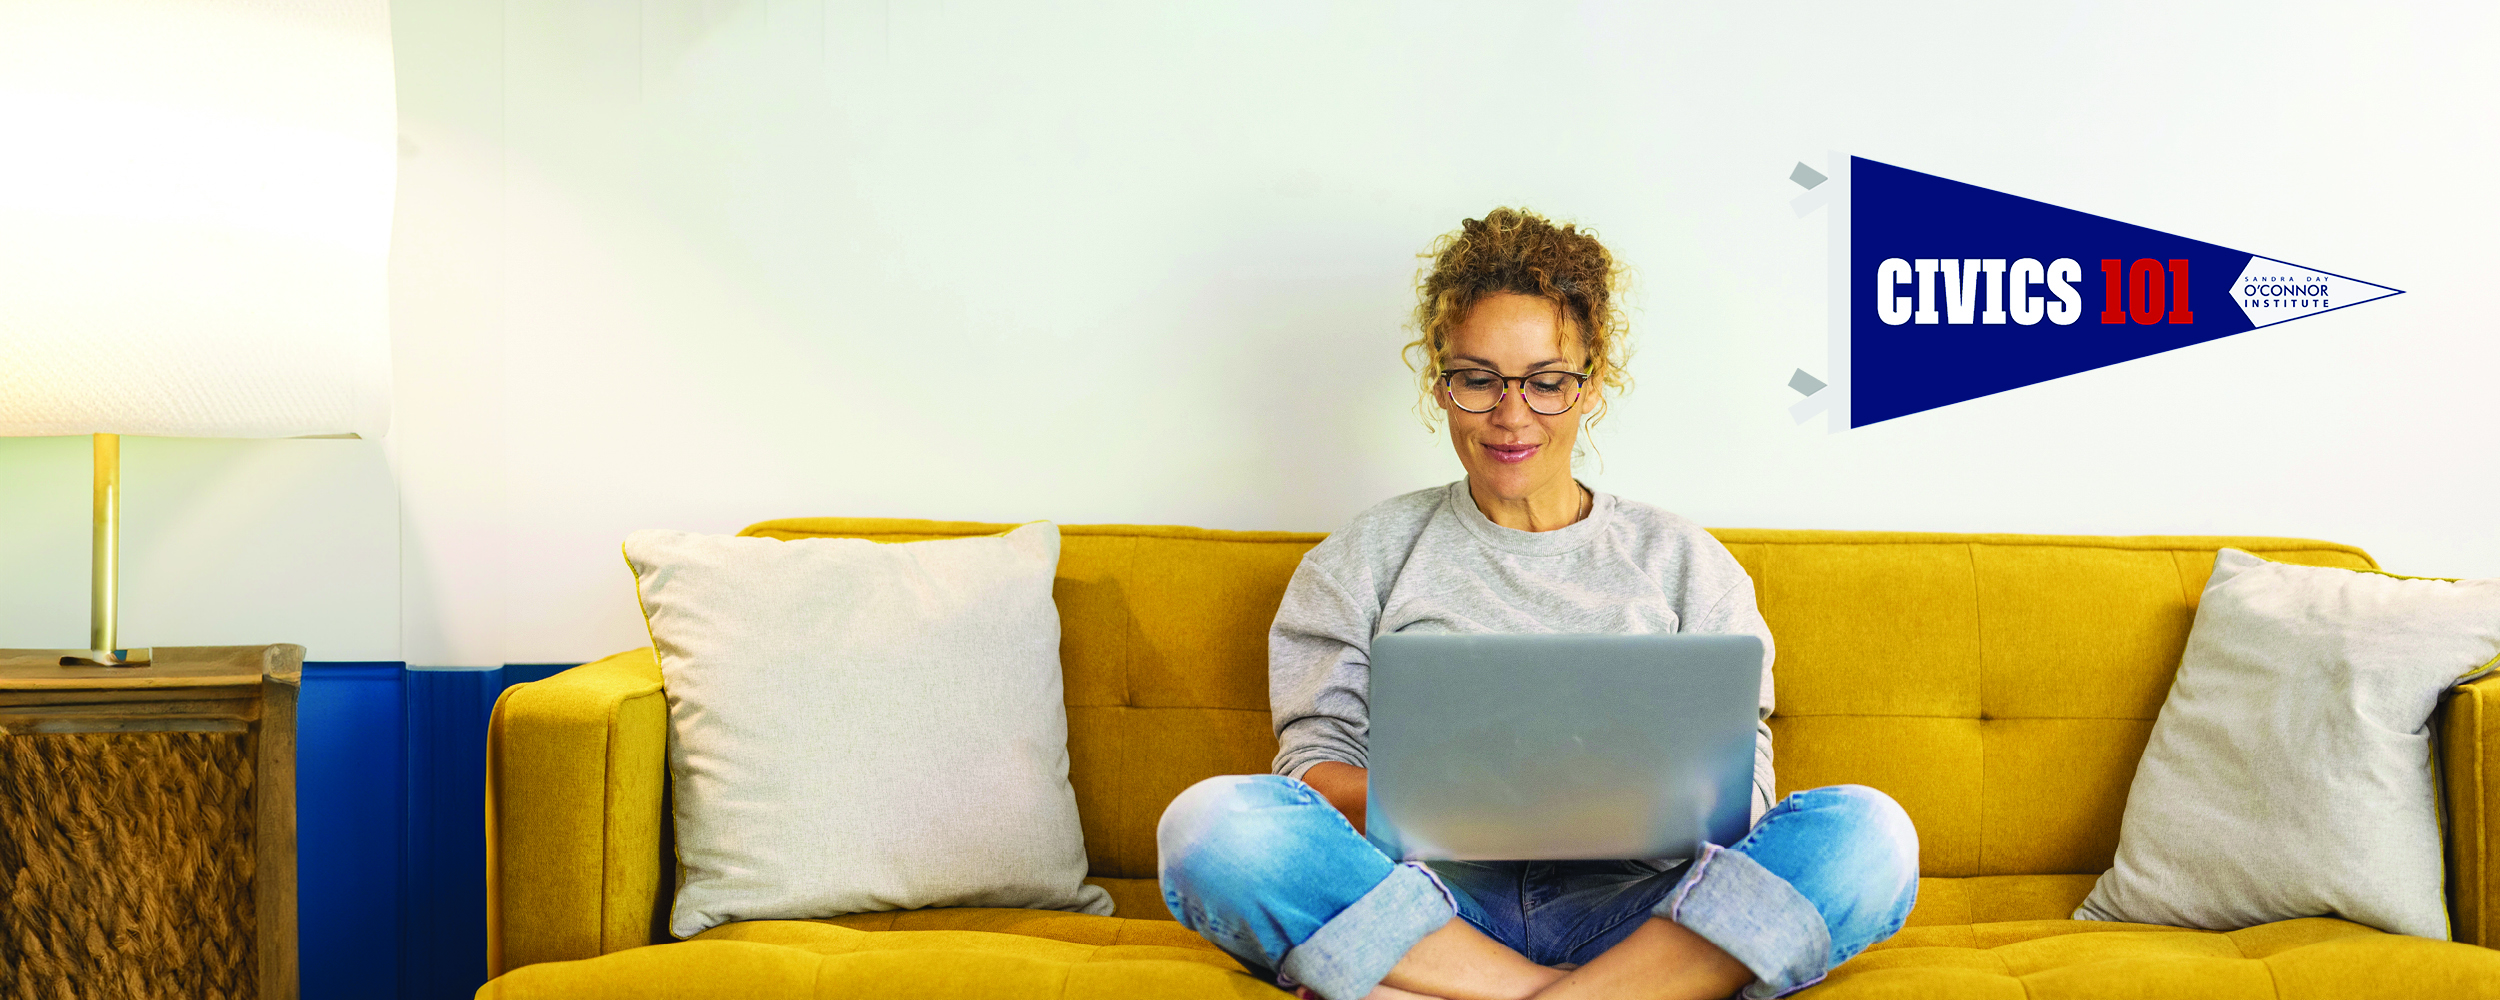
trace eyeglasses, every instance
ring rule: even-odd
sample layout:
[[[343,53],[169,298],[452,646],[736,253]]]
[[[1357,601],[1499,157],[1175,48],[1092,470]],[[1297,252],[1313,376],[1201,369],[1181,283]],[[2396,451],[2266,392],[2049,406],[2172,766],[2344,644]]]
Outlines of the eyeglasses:
[[[1573,408],[1582,392],[1589,374],[1561,371],[1539,372],[1517,377],[1502,376],[1497,372],[1478,367],[1443,370],[1440,380],[1441,389],[1455,406],[1469,413],[1484,413],[1494,410],[1509,393],[1511,383],[1520,383],[1519,393],[1533,412],[1542,415],[1559,415]]]

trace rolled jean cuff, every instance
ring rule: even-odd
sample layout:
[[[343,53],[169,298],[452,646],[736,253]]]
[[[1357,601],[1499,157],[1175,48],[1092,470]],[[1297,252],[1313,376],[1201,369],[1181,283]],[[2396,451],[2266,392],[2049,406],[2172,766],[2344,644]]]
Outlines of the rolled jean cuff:
[[[1744,854],[1707,844],[1678,884],[1652,913],[1685,927],[1734,957],[1758,977],[1740,993],[1749,1000],[1782,997],[1820,982],[1827,973],[1831,948],[1829,931],[1818,909],[1797,889]]]
[[[1410,948],[1457,916],[1455,901],[1437,877],[1419,864],[1397,864],[1390,875],[1284,955],[1278,971],[1286,986],[1304,985],[1328,1000],[1355,1000],[1371,992]]]

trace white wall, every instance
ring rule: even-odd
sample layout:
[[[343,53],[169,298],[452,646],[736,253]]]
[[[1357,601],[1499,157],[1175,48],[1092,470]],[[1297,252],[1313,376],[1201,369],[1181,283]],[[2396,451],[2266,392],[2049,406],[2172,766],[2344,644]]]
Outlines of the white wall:
[[[399,656],[399,514],[394,482],[380,442],[351,440],[217,440],[126,437],[122,439],[122,547],[119,637],[123,646],[298,643],[319,660],[398,660]],[[90,639],[91,448],[88,438],[0,438],[0,647],[84,648]]]
[[[2500,576],[2500,456],[2487,382],[2500,357],[2483,299],[2500,209],[2476,193],[2500,146],[2489,118],[2500,11],[2451,5],[1886,7],[1791,4],[1694,11],[1503,4],[1093,4],[1062,12],[1004,3],[513,3],[449,0],[395,10],[404,143],[393,277],[397,417],[389,451],[401,539],[397,649],[424,666],[582,660],[644,641],[616,543],[640,526],[726,531],[768,517],[820,514],[1328,529],[1379,498],[1457,475],[1447,444],[1418,425],[1398,349],[1418,249],[1462,218],[1510,203],[1593,224],[1637,272],[1635,390],[1602,429],[1591,483],[1719,525],[2063,532],[2287,534],[2355,542],[2401,573]],[[1836,435],[1787,417],[1789,371],[1824,364],[1825,224],[1791,213],[1789,167],[1835,149],[2409,290],[2405,296]],[[82,634],[83,573],[63,605]],[[309,579],[283,600],[330,599]],[[9,446],[0,475],[34,463]]]

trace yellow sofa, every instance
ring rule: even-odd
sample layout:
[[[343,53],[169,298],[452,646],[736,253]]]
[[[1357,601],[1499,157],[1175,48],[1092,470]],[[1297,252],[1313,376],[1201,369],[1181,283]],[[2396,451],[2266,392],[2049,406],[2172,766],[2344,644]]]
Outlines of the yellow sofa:
[[[2215,549],[2228,544],[2285,562],[2375,569],[2366,552],[2330,543],[2270,538],[2080,537],[1731,530],[1716,533],[1752,575],[1778,643],[1776,741],[1781,791],[1855,781],[1891,792],[1917,821],[1922,843],[1920,900],[1905,930],[1839,969],[1805,998],[2500,997],[2500,830],[2500,677],[2459,689],[2440,713],[2450,911],[2458,944],[2397,936],[2323,916],[2222,933],[2066,919],[2112,859],[2129,780],[2176,666]],[[1293,567],[1320,535],[1123,526],[1066,526],[1058,582],[1073,781],[1093,876],[1117,901],[1114,917],[996,909],[943,909],[730,924],[675,943],[662,927],[673,884],[664,756],[666,713],[659,670],[644,648],[507,690],[496,707],[488,741],[490,981],[479,997],[953,998],[1281,997],[1171,920],[1155,888],[1155,823],[1166,802],[1201,777],[1266,771],[1274,748],[1267,706],[1265,632]],[[994,533],[1007,525],[917,521],[808,519],[759,523],[745,533],[778,538],[845,536],[890,541]]]

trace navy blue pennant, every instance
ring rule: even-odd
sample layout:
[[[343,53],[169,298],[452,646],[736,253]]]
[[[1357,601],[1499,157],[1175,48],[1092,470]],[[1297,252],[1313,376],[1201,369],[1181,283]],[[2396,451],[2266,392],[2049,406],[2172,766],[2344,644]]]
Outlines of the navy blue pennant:
[[[1853,156],[1849,162],[1849,427],[1867,425],[2402,293],[2392,288]]]

